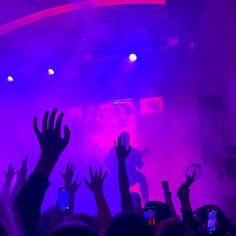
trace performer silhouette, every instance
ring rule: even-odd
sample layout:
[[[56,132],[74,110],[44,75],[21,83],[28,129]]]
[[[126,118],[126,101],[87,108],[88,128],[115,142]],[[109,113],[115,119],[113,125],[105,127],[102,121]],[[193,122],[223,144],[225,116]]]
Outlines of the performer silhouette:
[[[132,147],[131,151],[126,161],[127,172],[129,180],[130,187],[138,183],[140,187],[140,190],[141,194],[144,204],[148,202],[149,200],[149,192],[147,179],[143,173],[139,171],[143,166],[143,153],[139,150],[136,148]],[[118,167],[116,154],[114,146],[113,148],[111,148],[105,160],[105,163],[108,169],[112,170],[111,173],[113,173],[115,178],[117,178],[118,174],[117,173]],[[130,136],[128,132],[123,132],[119,135],[122,135],[126,141],[126,145],[128,149],[130,142]]]

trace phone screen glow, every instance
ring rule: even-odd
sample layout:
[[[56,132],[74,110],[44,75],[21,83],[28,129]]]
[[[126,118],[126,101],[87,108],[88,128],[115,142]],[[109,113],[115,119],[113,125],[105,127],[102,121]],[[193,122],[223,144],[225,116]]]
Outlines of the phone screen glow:
[[[146,209],[145,209],[144,213],[144,217],[147,221],[149,225],[153,225],[153,227],[156,223],[156,219],[155,217],[156,213],[155,208],[148,208]]]
[[[58,192],[58,208],[63,211],[69,210],[69,194],[68,190],[64,189],[59,189]]]
[[[210,210],[208,213],[208,226],[207,224],[208,228],[208,233],[214,233],[212,232],[216,231],[217,217],[217,211],[215,210]]]

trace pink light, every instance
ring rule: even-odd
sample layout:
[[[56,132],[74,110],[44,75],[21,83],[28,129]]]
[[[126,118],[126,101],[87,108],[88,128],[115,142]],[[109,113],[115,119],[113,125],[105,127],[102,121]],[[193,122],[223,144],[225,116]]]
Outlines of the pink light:
[[[22,27],[47,18],[71,12],[76,11],[83,9],[96,7],[100,7],[116,5],[122,5],[149,4],[165,4],[165,0],[92,0],[90,1],[85,1],[66,4],[42,10],[37,12],[20,18],[0,26],[0,36],[12,31]]]

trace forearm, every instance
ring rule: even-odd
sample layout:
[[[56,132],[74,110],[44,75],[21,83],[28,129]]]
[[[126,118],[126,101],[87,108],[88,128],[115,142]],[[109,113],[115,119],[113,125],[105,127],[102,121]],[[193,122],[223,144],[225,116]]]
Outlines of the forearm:
[[[198,226],[197,228],[197,223],[193,215],[193,213],[190,200],[191,199],[188,198],[180,200],[181,206],[182,220],[190,227],[194,230],[197,230]]]
[[[75,193],[73,193],[69,192],[69,214],[73,214],[74,212],[74,207],[75,197]]]
[[[110,222],[112,216],[111,215],[110,209],[108,205],[103,192],[98,192],[100,193],[95,193],[94,195],[96,203],[98,214],[98,220],[100,225],[102,229],[107,228]]]
[[[176,211],[172,200],[172,196],[171,192],[165,192],[164,195],[165,202],[169,207],[171,211],[172,217],[176,218],[174,217],[178,216],[176,215]]]
[[[183,222],[187,225],[193,230],[196,231],[198,229],[198,225],[197,222],[194,217],[192,210],[185,210],[181,209],[182,217]]]
[[[26,233],[30,233],[32,232],[36,229],[37,223],[40,217],[41,205],[43,201],[45,193],[49,185],[48,179],[39,174],[34,173],[28,179],[23,187],[17,195],[15,201],[16,210],[20,217]]]
[[[7,180],[4,182],[3,188],[2,192],[3,190],[3,194],[5,197],[9,197],[10,193],[11,183],[12,182]]]
[[[14,200],[14,199],[19,192],[20,192],[21,188],[25,185],[26,181],[26,179],[22,181],[17,181],[12,190],[11,195],[11,199]]]
[[[186,212],[192,211],[192,207],[191,204],[190,199],[185,199],[180,201],[181,205],[181,211],[185,211],[183,212],[188,211]]]
[[[122,211],[134,211],[134,208],[132,200],[129,189],[129,181],[126,169],[126,163],[121,161],[119,161],[118,164],[118,171],[119,187],[121,195],[121,205]]]
[[[49,155],[46,156],[46,155],[41,154],[41,155],[37,164],[34,170],[34,173],[40,174],[41,175],[48,179],[50,176],[54,168],[56,162],[54,161],[52,162],[51,160],[59,159],[58,158],[57,156],[56,158]]]

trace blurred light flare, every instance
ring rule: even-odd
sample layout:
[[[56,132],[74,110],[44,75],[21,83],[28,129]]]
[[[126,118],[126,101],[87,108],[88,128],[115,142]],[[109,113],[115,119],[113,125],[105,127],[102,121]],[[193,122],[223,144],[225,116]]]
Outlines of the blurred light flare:
[[[48,75],[50,75],[51,76],[55,74],[55,71],[53,69],[49,68],[48,71]]]
[[[136,54],[133,53],[129,55],[129,61],[131,62],[135,62],[138,58]]]
[[[14,80],[14,78],[13,77],[9,75],[7,78],[8,83],[9,82],[13,82]]]

